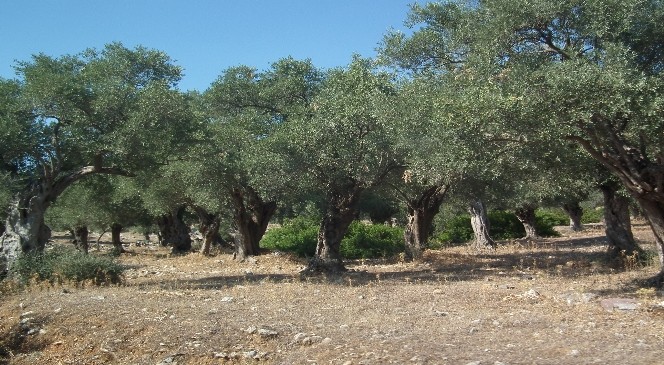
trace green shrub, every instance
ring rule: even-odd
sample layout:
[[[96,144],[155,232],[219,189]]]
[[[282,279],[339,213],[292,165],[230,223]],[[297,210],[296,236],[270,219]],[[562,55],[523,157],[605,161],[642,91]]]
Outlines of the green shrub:
[[[542,220],[544,224],[552,226],[565,226],[569,225],[569,217],[562,208],[542,208],[536,210],[536,217]]]
[[[582,216],[581,221],[582,224],[593,223],[597,223],[601,222],[604,218],[604,210],[603,206],[598,208],[592,209],[584,209]]]
[[[353,222],[341,244],[340,251],[343,258],[353,259],[366,258],[374,258],[391,256],[403,251],[403,229],[381,225],[369,225],[358,222]],[[312,257],[315,253],[319,224],[320,223],[307,218],[297,218],[286,221],[282,227],[269,230],[261,241],[261,246],[266,249],[292,252],[301,257]]]
[[[271,229],[265,234],[260,243],[261,247],[272,250],[288,252],[292,252],[301,257],[312,257],[315,253],[317,243],[318,223],[310,218],[299,217],[291,219],[286,219],[281,227]]]
[[[453,243],[454,244],[467,242],[474,239],[474,235],[471,224],[470,216],[466,214],[461,214],[453,217],[444,222],[444,226],[441,232],[435,235],[432,239],[432,246],[443,246],[447,243]],[[525,231],[522,224],[514,214],[508,211],[492,211],[487,214],[490,222],[490,233],[492,238],[501,240],[521,238],[525,236]],[[540,235],[547,237],[559,235],[553,228],[559,221],[560,217],[542,210],[536,212],[536,219],[535,223],[537,231]]]
[[[343,258],[352,259],[390,257],[404,251],[404,246],[403,229],[396,227],[392,227],[381,224],[365,224],[357,221],[352,223],[346,235],[342,241],[340,250]]]
[[[445,243],[456,243],[454,244],[463,243],[472,240],[474,236],[471,224],[470,216],[466,214],[461,214],[454,216],[443,223],[442,231],[437,234],[435,234],[431,241]]]
[[[111,283],[121,283],[122,273],[125,269],[111,257],[85,254],[74,249],[61,247],[56,247],[51,250],[35,253],[21,254],[11,269],[25,284],[32,279],[39,281],[60,282],[67,281],[80,282],[89,280],[96,284]]]

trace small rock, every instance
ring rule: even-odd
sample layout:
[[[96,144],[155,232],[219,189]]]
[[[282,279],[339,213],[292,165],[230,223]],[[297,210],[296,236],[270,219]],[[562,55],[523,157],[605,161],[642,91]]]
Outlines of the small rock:
[[[234,299],[234,297],[230,296],[226,296],[220,299],[221,302],[232,302]]]
[[[321,344],[324,345],[328,345],[332,343],[332,339],[328,337],[321,339]]]
[[[481,365],[481,362],[479,361],[472,361],[474,362],[470,362],[465,365]]]
[[[251,351],[244,352],[243,355],[245,358],[252,359],[259,354],[258,353],[256,350],[249,350]]]
[[[444,317],[449,315],[449,312],[434,310],[433,314],[436,316],[439,316]]]
[[[632,311],[637,309],[639,304],[636,300],[629,298],[609,298],[601,301],[600,304],[605,310],[610,311],[616,310],[627,311]]]
[[[523,298],[532,299],[537,299],[540,295],[540,293],[533,289],[530,289],[522,295]]]
[[[257,330],[257,332],[258,334],[263,337],[274,337],[278,336],[278,332],[274,330],[267,328],[261,328]]]
[[[308,336],[304,333],[297,333],[294,337],[294,341],[297,342],[301,342],[303,339],[307,337]]]
[[[32,311],[27,311],[29,312],[25,312],[21,314],[20,313],[20,318],[24,318],[32,315],[35,313]]]
[[[581,351],[574,349],[569,352],[570,357],[571,356],[577,356],[581,353],[579,352]]]
[[[497,287],[500,289],[515,289],[516,287],[514,285],[508,284],[502,284]]]
[[[253,326],[249,326],[251,327],[247,327],[249,328],[242,330],[247,333],[252,334],[256,333],[257,329],[257,328]]]
[[[433,292],[433,294],[442,294],[443,292],[443,290],[441,289],[435,289]]]

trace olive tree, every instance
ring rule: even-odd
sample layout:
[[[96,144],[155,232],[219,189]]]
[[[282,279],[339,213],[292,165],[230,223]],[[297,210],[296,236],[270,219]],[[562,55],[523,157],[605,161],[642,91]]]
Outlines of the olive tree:
[[[293,168],[292,173],[311,183],[324,197],[324,211],[319,230],[315,256],[309,267],[309,271],[342,271],[344,267],[340,251],[340,244],[351,223],[358,215],[358,204],[363,193],[368,189],[384,183],[392,173],[401,168],[400,155],[395,140],[399,130],[395,111],[397,91],[390,75],[375,71],[371,61],[355,58],[349,66],[328,71],[321,90],[312,101],[309,112],[282,125],[277,143],[284,157]]]
[[[141,47],[129,49],[118,43],[113,43],[100,50],[89,49],[77,55],[69,55],[56,58],[41,54],[35,55],[31,60],[17,63],[18,81],[2,82],[2,124],[8,126],[4,133],[10,133],[9,140],[16,140],[16,150],[3,151],[4,163],[16,168],[14,173],[22,184],[15,196],[7,218],[6,229],[0,240],[3,271],[9,267],[20,252],[42,250],[49,236],[49,230],[44,221],[44,213],[51,203],[76,181],[93,174],[110,174],[131,175],[135,171],[164,161],[171,149],[179,143],[186,143],[186,130],[181,127],[189,115],[182,95],[175,87],[181,76],[181,70],[162,52]]]
[[[210,144],[206,146],[210,158],[204,162],[208,174],[213,173],[219,178],[211,180],[217,192],[217,200],[224,199],[233,208],[232,219],[235,230],[235,240],[236,258],[241,259],[260,253],[259,242],[277,209],[277,201],[294,192],[293,186],[298,182],[298,178],[284,173],[284,157],[272,149],[275,130],[311,113],[313,101],[319,91],[323,75],[308,60],[302,61],[286,58],[274,63],[269,70],[261,72],[246,66],[232,67],[223,72],[204,94],[204,111],[208,125]]]

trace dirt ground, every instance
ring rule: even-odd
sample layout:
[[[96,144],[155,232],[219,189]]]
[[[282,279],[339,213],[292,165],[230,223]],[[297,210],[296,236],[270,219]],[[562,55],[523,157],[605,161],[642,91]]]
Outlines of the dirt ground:
[[[18,292],[5,292],[0,302],[0,333],[5,345],[2,363],[22,364],[372,364],[664,364],[664,293],[638,285],[659,270],[656,265],[620,272],[603,265],[605,246],[601,230],[589,229],[580,234],[565,232],[563,237],[532,242],[505,242],[495,251],[479,252],[462,246],[428,252],[424,261],[416,264],[385,260],[348,262],[349,273],[339,277],[301,277],[298,273],[307,263],[284,253],[270,253],[239,263],[226,253],[204,258],[197,254],[170,258],[167,249],[155,246],[128,247],[131,252],[119,258],[128,268],[123,285],[103,287],[88,285],[35,285]],[[647,249],[652,239],[646,226],[635,226],[634,233]],[[124,236],[125,242],[133,242],[134,237]]]

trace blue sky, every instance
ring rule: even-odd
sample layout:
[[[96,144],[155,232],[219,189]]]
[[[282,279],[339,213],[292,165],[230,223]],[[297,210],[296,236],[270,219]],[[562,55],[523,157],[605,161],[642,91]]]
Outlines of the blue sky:
[[[374,56],[376,46],[390,28],[407,31],[403,24],[411,5],[415,0],[160,0],[0,0],[0,78],[15,78],[14,60],[29,60],[31,55],[42,52],[52,56],[78,53],[89,47],[101,48],[107,43],[119,41],[130,47],[140,45],[164,51],[184,69],[185,76],[180,85],[181,90],[205,90],[225,68],[242,64],[264,70],[277,60],[290,55],[298,59],[310,58],[317,67],[326,68],[348,65],[354,53],[369,57]]]

